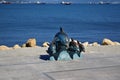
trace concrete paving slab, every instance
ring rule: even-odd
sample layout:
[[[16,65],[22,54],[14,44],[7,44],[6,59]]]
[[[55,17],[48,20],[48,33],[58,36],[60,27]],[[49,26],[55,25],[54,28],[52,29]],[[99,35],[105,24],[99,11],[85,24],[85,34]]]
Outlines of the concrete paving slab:
[[[47,54],[46,51],[47,48],[43,48],[39,47],[35,48],[28,48],[12,50],[4,51],[0,51],[0,80],[119,80],[120,78],[119,73],[120,75],[120,46],[116,46],[112,47],[99,47],[94,49],[94,47],[87,48],[88,51],[87,52],[83,54],[83,56],[80,60],[62,61],[48,61],[41,59],[40,60],[40,55],[45,55]],[[100,51],[102,50],[106,50],[105,52]],[[113,53],[114,51],[114,55]]]
[[[120,74],[119,76],[120,70],[120,65],[116,65],[118,66],[111,66],[103,67],[91,68],[77,69],[75,70],[74,68],[74,70],[60,71],[45,73],[45,75],[46,75],[53,80],[119,80],[120,78]]]

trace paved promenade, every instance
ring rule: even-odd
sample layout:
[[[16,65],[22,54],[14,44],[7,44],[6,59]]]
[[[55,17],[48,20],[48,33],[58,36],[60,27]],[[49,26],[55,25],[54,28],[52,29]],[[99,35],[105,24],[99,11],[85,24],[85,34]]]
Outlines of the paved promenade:
[[[23,48],[14,50],[0,51],[0,80],[120,80],[120,46],[106,46],[101,47],[89,47],[85,48],[87,49],[86,53],[83,54],[80,60],[62,61],[49,61],[45,59],[48,57],[46,52],[47,48],[43,48],[39,47],[35,48]]]

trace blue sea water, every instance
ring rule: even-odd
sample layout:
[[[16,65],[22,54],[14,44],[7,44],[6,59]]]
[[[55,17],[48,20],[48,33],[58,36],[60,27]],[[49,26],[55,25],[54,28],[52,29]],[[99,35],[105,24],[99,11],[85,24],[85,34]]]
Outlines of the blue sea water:
[[[43,5],[31,4],[0,4],[0,45],[3,45],[12,46],[16,44],[22,45],[24,43],[30,38],[36,38],[37,42],[37,45],[41,45],[42,43],[46,41],[50,42],[52,41],[55,34],[59,31],[59,27],[63,27],[64,30],[68,35],[71,39],[71,37],[78,40],[82,42],[88,41],[89,42],[93,42],[97,41],[97,42],[101,43],[104,38],[108,38],[114,41],[116,41],[120,42],[120,5],[96,5],[76,4],[70,5],[50,4]]]

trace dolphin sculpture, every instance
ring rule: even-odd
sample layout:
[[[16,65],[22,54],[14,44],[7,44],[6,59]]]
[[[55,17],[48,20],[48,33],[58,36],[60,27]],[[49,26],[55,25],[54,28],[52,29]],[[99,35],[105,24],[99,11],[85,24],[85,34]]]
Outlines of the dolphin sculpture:
[[[73,38],[71,38],[71,42],[68,36],[63,30],[64,29],[60,28],[60,31],[55,35],[53,40],[50,45],[47,51],[47,52],[50,56],[50,60],[69,60],[76,59],[80,59],[80,55],[83,50],[84,53],[85,50],[83,45],[78,42],[80,41],[75,42]]]

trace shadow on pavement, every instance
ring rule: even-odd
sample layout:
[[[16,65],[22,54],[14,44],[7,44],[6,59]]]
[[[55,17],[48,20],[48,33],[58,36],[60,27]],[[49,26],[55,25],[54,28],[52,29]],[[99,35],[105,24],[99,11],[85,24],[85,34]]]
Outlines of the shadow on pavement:
[[[40,55],[39,58],[43,60],[49,60],[50,56],[48,55]]]

